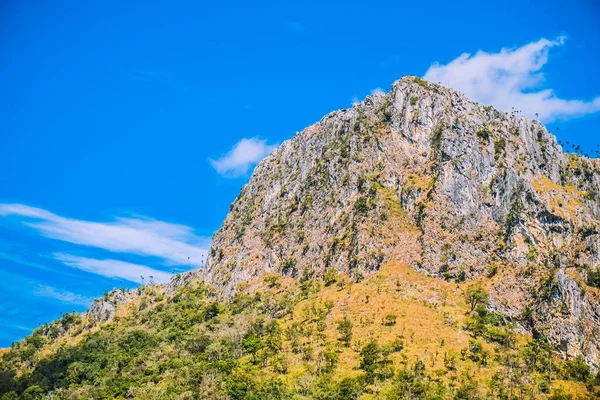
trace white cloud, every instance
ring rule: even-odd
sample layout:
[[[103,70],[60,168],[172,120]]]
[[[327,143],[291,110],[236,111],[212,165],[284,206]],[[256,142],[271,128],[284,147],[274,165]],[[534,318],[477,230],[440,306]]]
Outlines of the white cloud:
[[[96,259],[81,257],[63,253],[54,253],[54,257],[68,266],[106,277],[113,278],[119,278],[138,283],[148,282],[151,280],[158,283],[167,283],[172,275],[166,272],[154,269],[141,265],[110,259]]]
[[[62,302],[84,306],[89,306],[92,301],[92,299],[88,297],[73,293],[68,291],[60,290],[54,287],[47,285],[39,284],[33,294],[38,296],[56,299]]]
[[[472,99],[484,104],[490,104],[503,111],[520,110],[532,118],[537,112],[541,120],[546,122],[580,116],[600,111],[600,96],[591,101],[561,99],[550,89],[541,89],[540,85],[544,82],[544,76],[541,70],[548,61],[548,54],[550,49],[564,44],[565,38],[561,37],[554,40],[542,39],[517,48],[503,48],[499,53],[487,53],[480,50],[474,55],[464,53],[446,65],[432,64],[425,74],[423,79],[449,86],[462,92]]]
[[[206,256],[209,240],[195,235],[190,227],[182,225],[168,223],[143,217],[131,218],[116,218],[115,222],[92,222],[62,217],[45,210],[21,204],[0,204],[0,216],[16,215],[37,220],[36,222],[24,221],[24,224],[38,230],[43,236],[76,244],[100,248],[114,252],[132,253],[138,255],[158,257],[167,265],[188,265],[188,256],[190,265],[200,267],[202,258]]]
[[[369,95],[376,95],[385,94],[385,91],[380,87],[379,87],[372,89],[369,93]],[[353,96],[351,99],[351,104],[353,105],[358,104],[362,101],[361,100],[358,96]]]
[[[227,176],[236,177],[247,174],[250,167],[260,161],[278,146],[266,144],[266,140],[261,140],[257,138],[243,138],[226,154],[218,160],[210,160],[212,165],[218,173]]]

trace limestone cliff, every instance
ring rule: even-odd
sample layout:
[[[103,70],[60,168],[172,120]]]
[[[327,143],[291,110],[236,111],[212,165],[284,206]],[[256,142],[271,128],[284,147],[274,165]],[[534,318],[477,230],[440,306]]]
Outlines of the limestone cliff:
[[[513,317],[525,329],[545,336],[568,356],[583,354],[590,365],[600,366],[600,312],[597,289],[585,285],[587,272],[599,263],[598,222],[600,210],[596,195],[600,187],[599,163],[595,160],[565,153],[542,124],[515,113],[505,113],[471,101],[458,92],[408,76],[394,83],[389,93],[372,95],[349,109],[333,112],[287,141],[258,165],[249,183],[242,190],[220,230],[216,233],[205,270],[199,273],[208,282],[220,287],[225,295],[233,293],[238,283],[270,271],[293,277],[324,275],[329,268],[347,272],[357,281],[380,268],[383,263],[394,259],[424,273],[455,281],[485,278],[490,284],[494,308]]]

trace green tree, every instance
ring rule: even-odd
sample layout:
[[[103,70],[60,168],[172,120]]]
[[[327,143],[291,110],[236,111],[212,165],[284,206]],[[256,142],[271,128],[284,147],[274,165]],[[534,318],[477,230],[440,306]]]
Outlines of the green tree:
[[[352,331],[353,325],[351,320],[345,317],[340,322],[339,320],[337,327],[339,334],[339,340],[347,347],[349,347],[352,337]]]
[[[360,368],[366,372],[366,379],[368,383],[373,383],[376,370],[377,370],[379,357],[380,357],[381,350],[376,342],[372,341],[363,347],[360,354],[362,358],[360,364]]]
[[[472,312],[478,307],[482,305],[487,305],[489,298],[489,296],[486,290],[478,284],[474,284],[468,287],[465,295],[467,303],[468,303],[470,308],[470,312]]]
[[[288,399],[291,397],[282,381],[278,379],[271,379],[261,385],[261,390],[259,394],[256,398],[275,400],[281,400]]]
[[[475,340],[469,340],[469,353],[468,357],[473,361],[482,365],[486,365],[489,354],[483,347],[482,344]]]
[[[339,383],[338,400],[353,400],[357,399],[360,393],[361,385],[356,379],[350,378],[345,378]]]
[[[41,387],[37,386],[30,386],[22,393],[20,399],[25,400],[33,400],[42,399],[45,393],[43,389]]]
[[[256,353],[262,349],[263,345],[260,337],[253,333],[251,333],[245,338],[244,338],[242,343],[245,350],[253,356],[253,361],[256,361]]]
[[[325,286],[329,286],[333,284],[337,281],[337,275],[336,270],[332,267],[331,267],[327,269],[325,274],[324,277]]]
[[[238,372],[229,376],[225,382],[227,393],[232,400],[238,400],[253,399],[257,398],[253,392],[255,385],[251,378],[247,374]]]
[[[564,367],[564,373],[566,377],[574,380],[584,382],[588,380],[591,376],[590,368],[585,362],[582,356],[576,356],[578,357],[569,360],[565,362]]]
[[[551,348],[547,342],[540,340],[532,339],[521,349],[521,354],[527,365],[530,370],[542,372],[546,372],[550,364]]]
[[[335,368],[339,358],[338,352],[331,346],[327,346],[323,352],[323,358],[325,363],[325,367],[323,369],[324,372],[332,372]]]

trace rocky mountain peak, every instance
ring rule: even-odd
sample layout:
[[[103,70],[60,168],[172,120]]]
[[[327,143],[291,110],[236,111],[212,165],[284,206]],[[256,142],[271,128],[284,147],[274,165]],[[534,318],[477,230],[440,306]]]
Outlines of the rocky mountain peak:
[[[597,161],[564,153],[556,140],[540,122],[473,102],[458,92],[412,76],[396,81],[388,93],[376,93],[350,108],[333,112],[287,141],[259,164],[233,204],[223,226],[215,235],[205,269],[200,273],[206,281],[221,287],[224,294],[234,293],[237,284],[269,271],[297,278],[324,275],[328,269],[345,272],[358,282],[390,260],[405,263],[420,272],[457,282],[490,276],[496,307],[514,317],[526,310],[547,310],[567,292],[555,285],[543,301],[531,294],[559,276],[572,268],[583,283],[587,269],[598,265],[598,205],[596,197],[600,184]],[[589,314],[549,316],[540,312],[522,323],[528,329],[541,329],[557,342],[564,339],[560,324],[578,323]],[[598,363],[599,340],[584,340],[591,334],[587,326],[587,333],[570,337],[567,352],[578,355],[591,345],[595,350],[589,361]],[[581,304],[574,307],[600,315],[598,306]],[[600,321],[592,329],[599,334]],[[576,301],[587,302],[585,296]]]

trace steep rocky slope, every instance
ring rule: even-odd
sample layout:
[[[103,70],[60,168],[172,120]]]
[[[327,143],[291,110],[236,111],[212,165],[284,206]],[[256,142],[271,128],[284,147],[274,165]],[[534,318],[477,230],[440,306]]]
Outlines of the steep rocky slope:
[[[600,362],[600,312],[597,289],[585,287],[586,272],[598,264],[598,218],[600,211],[596,197],[600,184],[598,161],[564,153],[544,125],[514,113],[505,113],[473,102],[454,91],[410,76],[394,83],[389,94],[375,94],[350,109],[333,112],[284,143],[258,166],[234,203],[221,229],[216,234],[203,278],[231,294],[238,283],[270,271],[293,277],[315,274],[322,277],[330,266],[359,280],[391,259],[428,274],[459,281],[495,275],[492,290],[495,309],[519,319],[523,328],[546,335],[568,356],[584,355],[596,368]]]

